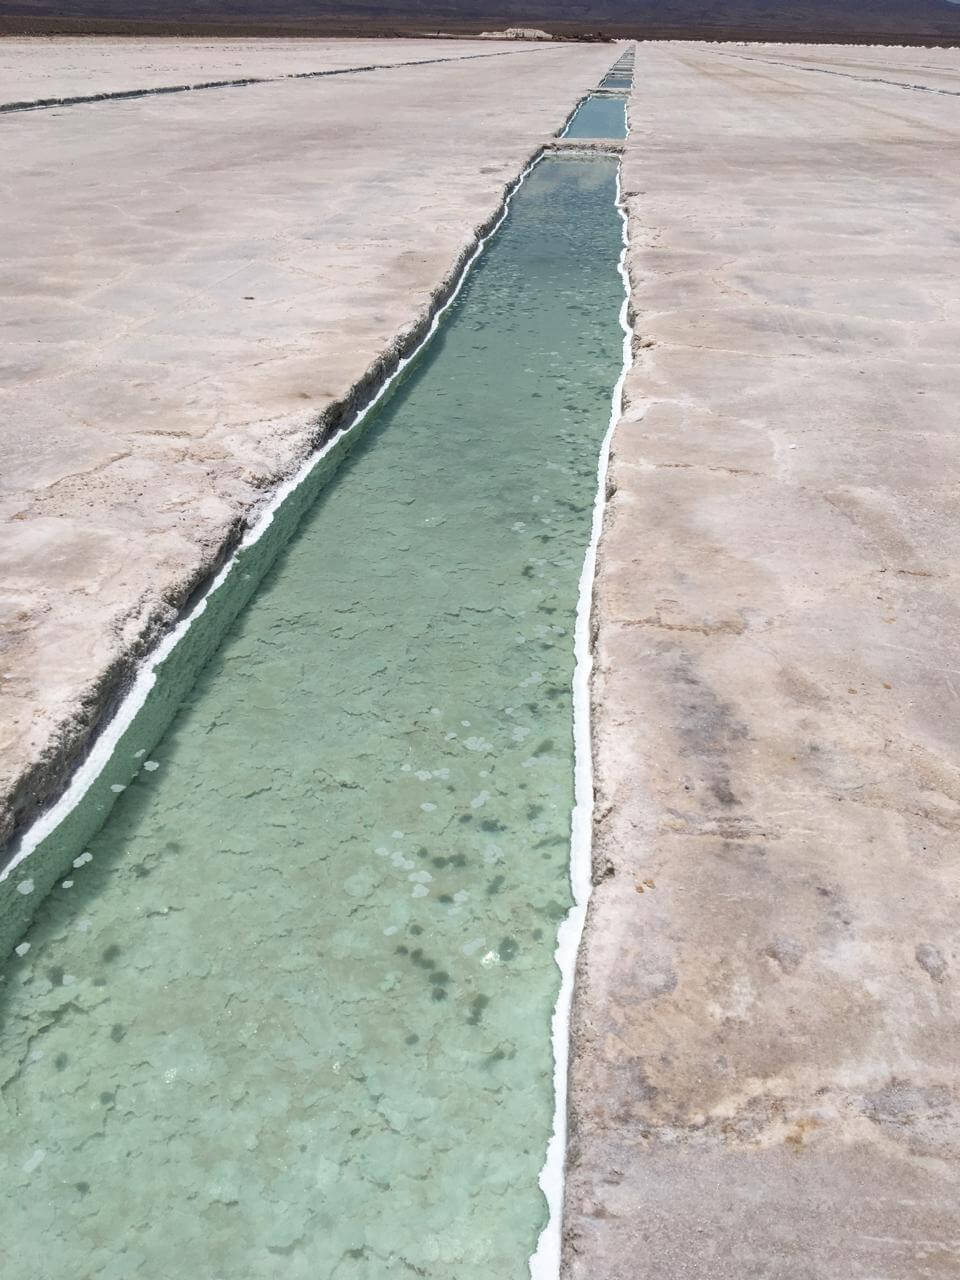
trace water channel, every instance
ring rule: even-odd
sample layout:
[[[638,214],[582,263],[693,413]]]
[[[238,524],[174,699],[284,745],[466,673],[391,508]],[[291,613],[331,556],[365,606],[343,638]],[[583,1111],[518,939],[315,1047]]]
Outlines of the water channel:
[[[623,97],[592,95],[584,100],[577,109],[564,132],[563,136],[570,139],[581,138],[611,138],[616,139],[625,138],[627,134],[626,101]]]
[[[409,1274],[440,1280],[521,1280],[547,1212],[537,1181],[553,1119],[551,1016],[560,980],[553,956],[557,927],[570,906],[569,850],[573,776],[571,682],[578,579],[591,525],[598,453],[622,359],[620,247],[614,158],[548,157],[532,170],[430,346],[361,433],[199,678],[157,747],[137,749],[136,726],[120,745],[136,773],[74,867],[45,900],[0,983],[3,1280],[165,1280],[180,1274],[207,1280],[376,1280]]]

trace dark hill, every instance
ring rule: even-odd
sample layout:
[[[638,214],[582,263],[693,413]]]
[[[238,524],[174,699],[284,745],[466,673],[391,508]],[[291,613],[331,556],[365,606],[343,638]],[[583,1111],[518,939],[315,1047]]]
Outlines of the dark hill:
[[[0,31],[47,32],[213,33],[360,34],[471,32],[511,25],[539,25],[559,35],[613,35],[685,38],[745,38],[960,43],[960,5],[946,0],[797,0],[789,4],[771,0],[549,0],[368,0],[346,4],[328,0],[0,0]]]

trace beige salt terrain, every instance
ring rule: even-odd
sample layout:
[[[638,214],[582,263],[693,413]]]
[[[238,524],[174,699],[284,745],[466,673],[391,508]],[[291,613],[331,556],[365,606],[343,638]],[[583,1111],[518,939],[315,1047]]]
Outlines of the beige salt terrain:
[[[616,430],[597,592],[595,888],[580,963],[574,1020],[565,1269],[570,1280],[954,1280],[960,1272],[959,998],[960,834],[960,359],[960,98],[937,92],[957,82],[958,51],[640,45],[624,166],[637,344],[624,417]]]
[[[349,39],[325,40],[269,38],[220,39],[99,37],[40,39],[33,37],[11,37],[0,40],[0,103],[112,93],[245,78],[272,79],[344,71],[364,67],[469,59],[518,50],[516,41],[504,38],[492,44],[452,39]]]
[[[286,64],[284,42],[268,42],[261,64],[246,41],[238,54],[192,40],[183,46],[188,70],[219,76],[241,54],[243,74],[395,60],[388,70],[52,108],[0,116],[0,143],[6,195],[0,212],[2,345],[0,612],[0,839],[55,795],[138,658],[165,629],[279,481],[292,472],[359,385],[392,364],[404,339],[419,330],[520,170],[618,56],[612,45],[521,46],[471,42],[296,42]],[[181,81],[175,42],[53,41],[30,45],[17,94],[44,97],[83,89],[76,63],[88,56],[96,91]],[[425,54],[459,59],[415,67],[401,62]],[[23,41],[0,45],[7,67]]]

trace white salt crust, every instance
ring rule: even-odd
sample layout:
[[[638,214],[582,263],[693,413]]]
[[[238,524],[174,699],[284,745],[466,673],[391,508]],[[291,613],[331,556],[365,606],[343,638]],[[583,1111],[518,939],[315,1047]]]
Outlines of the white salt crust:
[[[590,690],[593,661],[590,642],[590,618],[598,548],[603,522],[606,498],[606,483],[612,435],[623,410],[623,386],[632,361],[633,332],[629,316],[629,280],[625,263],[629,246],[629,229],[618,167],[616,191],[617,208],[622,222],[622,248],[618,265],[625,293],[619,316],[623,334],[623,365],[612,395],[610,422],[600,448],[591,533],[580,576],[574,640],[575,668],[572,682],[575,756],[575,800],[571,818],[570,878],[574,903],[558,929],[555,959],[561,973],[561,985],[552,1020],[552,1039],[554,1058],[554,1124],[539,1182],[547,1201],[549,1216],[529,1263],[530,1280],[558,1280],[560,1272],[567,1121],[567,1095],[570,1015],[577,957],[592,886],[593,767],[590,710]]]

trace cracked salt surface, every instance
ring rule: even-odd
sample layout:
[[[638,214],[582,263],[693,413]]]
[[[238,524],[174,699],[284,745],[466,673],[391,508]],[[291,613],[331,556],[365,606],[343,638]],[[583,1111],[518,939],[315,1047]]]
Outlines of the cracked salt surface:
[[[375,1280],[402,1268],[438,1280],[521,1280],[547,1213],[537,1182],[553,1120],[551,1016],[560,980],[553,958],[557,926],[569,907],[568,855],[572,797],[571,640],[552,631],[513,645],[518,614],[569,630],[577,599],[579,559],[589,537],[598,453],[621,360],[619,242],[612,158],[546,160],[526,179],[510,217],[453,306],[442,336],[381,411],[208,667],[162,743],[163,768],[134,780],[75,867],[85,869],[74,891],[47,897],[0,990],[0,1081],[7,1125],[0,1151],[0,1225],[18,1247],[4,1265],[4,1280],[66,1280],[79,1275],[166,1280],[190,1257],[192,1273],[269,1280],[279,1274]],[[422,511],[442,507],[449,517],[440,528],[422,523]],[[532,518],[531,493],[555,518],[546,526]],[[535,559],[548,568],[556,586],[534,576]]]

